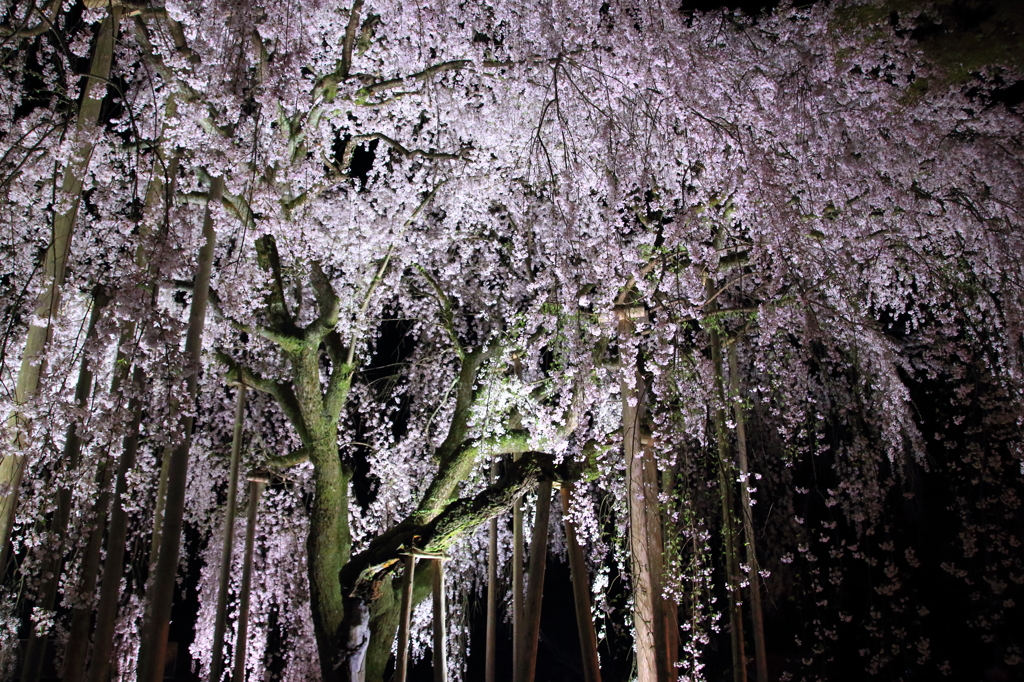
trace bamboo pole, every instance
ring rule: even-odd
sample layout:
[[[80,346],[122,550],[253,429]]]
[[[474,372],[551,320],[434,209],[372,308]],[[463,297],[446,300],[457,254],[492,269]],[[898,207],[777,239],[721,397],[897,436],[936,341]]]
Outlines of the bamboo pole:
[[[233,547],[238,473],[243,431],[246,394],[246,385],[240,382],[237,386],[236,407],[231,455],[228,479],[227,499],[224,526],[224,532],[218,588],[218,597],[211,655],[210,682],[219,682],[224,671],[223,649],[226,620],[226,612]]]
[[[524,634],[521,641],[523,648],[519,657],[519,682],[533,682],[535,677],[540,629],[540,625],[548,542],[548,530],[551,501],[552,485],[550,480],[542,480],[537,487],[537,502],[533,533],[530,549],[529,578],[525,602]]]
[[[64,544],[71,512],[73,491],[69,479],[60,485],[57,496],[57,508],[50,521],[50,533],[52,546],[40,569],[43,579],[35,606],[48,611],[53,610],[63,561]],[[49,639],[48,635],[37,636],[33,627],[29,632],[21,678],[22,682],[35,682],[40,679],[45,657],[45,650]],[[68,475],[72,477],[79,464],[82,441],[78,424],[72,421],[67,430],[61,461]],[[87,355],[83,352],[74,398],[75,405],[81,408],[86,407],[92,390],[93,376]],[[86,335],[86,348],[95,335],[95,330],[101,311],[110,298],[98,287],[94,294]],[[88,572],[87,565],[84,572]]]
[[[233,682],[245,682],[245,668],[248,624],[249,618],[250,596],[254,547],[259,502],[264,485],[270,481],[265,474],[254,472],[248,475],[249,487],[248,512],[242,582],[240,587],[238,625],[235,652]]]
[[[485,682],[496,682],[496,657],[498,613],[498,585],[497,562],[497,517],[492,517],[489,524],[488,569],[488,588],[485,663]],[[490,476],[491,483],[497,478],[497,459],[491,461]]]
[[[709,332],[715,386],[719,404],[715,407],[713,417],[718,455],[719,484],[721,499],[722,527],[727,584],[733,677],[734,682],[747,682],[746,661],[738,561],[735,543],[734,512],[732,480],[733,465],[730,459],[726,428],[722,346],[719,332],[713,326]],[[708,280],[709,291],[713,290],[713,284]]]
[[[663,546],[657,470],[652,453],[644,444],[643,425],[646,418],[647,385],[639,363],[632,366],[623,366],[620,387],[622,406],[623,452],[626,468],[629,520],[629,535],[634,601],[634,619],[638,676],[638,682],[669,682],[671,665],[666,638],[663,600],[661,596],[661,584],[663,569]],[[617,311],[620,349],[636,334],[634,319],[645,316],[643,308],[621,308]]]
[[[750,568],[749,587],[751,602],[751,619],[753,627],[754,651],[757,678],[758,682],[767,682],[768,678],[760,579],[760,572],[752,514],[752,507],[749,488],[749,467],[746,437],[744,408],[740,398],[739,376],[736,341],[729,346],[728,356],[730,375],[730,385],[734,408],[738,459],[740,473],[741,509],[746,549],[747,564]]]
[[[10,555],[10,543],[22,479],[25,471],[31,421],[21,410],[37,392],[44,369],[44,353],[52,335],[52,322],[58,314],[75,225],[85,176],[94,147],[94,141],[80,143],[75,156],[64,171],[61,183],[61,194],[70,200],[67,210],[54,215],[52,240],[44,256],[43,268],[46,285],[31,319],[46,321],[42,324],[30,323],[15,391],[15,410],[8,422],[9,431],[15,435],[7,453],[0,458],[0,581],[2,581]],[[118,7],[111,7],[108,15],[100,25],[94,46],[89,74],[79,106],[76,128],[79,132],[96,127],[99,119],[103,98],[93,96],[107,89],[121,13]]]
[[[397,656],[394,682],[406,682],[408,667],[411,617],[413,602],[414,576],[416,558],[411,551],[406,557],[405,574],[403,578],[401,607],[399,624]]]
[[[523,646],[524,626],[524,594],[525,588],[524,561],[523,501],[521,496],[515,500],[513,508],[512,596],[513,628],[513,676],[515,682],[521,682],[519,675],[521,661],[520,657]],[[514,455],[513,459],[518,459],[519,455]]]
[[[136,394],[129,399],[128,411],[134,416],[122,443],[122,452],[118,462],[112,508],[107,532],[106,553],[100,585],[100,598],[97,608],[93,650],[89,670],[89,681],[94,682],[108,682],[113,654],[113,643],[127,535],[128,517],[124,504],[128,494],[127,474],[134,467],[138,450],[140,428],[143,408],[139,394],[146,381],[144,369],[136,365],[132,379]],[[76,609],[73,617],[72,630],[64,665],[64,680],[83,679],[91,616],[91,609]],[[91,534],[101,542],[103,535],[103,526],[98,522]]]
[[[138,668],[138,682],[162,682],[163,663],[166,655],[167,638],[179,555],[189,457],[194,418],[190,414],[181,419],[182,440],[171,453],[160,544],[153,576],[146,597],[147,604],[146,623],[140,649]],[[189,401],[194,404],[198,394],[198,374],[200,370],[202,343],[216,235],[214,228],[214,209],[220,202],[224,186],[223,177],[216,177],[211,180],[208,202],[203,221],[204,243],[200,251],[186,338],[185,353],[191,366],[187,381]]]
[[[563,514],[563,522],[566,536],[573,589],[576,618],[578,627],[585,682],[601,682],[601,677],[596,634],[591,609],[589,577],[582,548],[578,542],[574,526],[569,516],[572,493],[574,486],[570,481],[562,484],[560,492]]]
[[[132,419],[122,439],[122,450],[118,461],[109,524],[104,523],[107,513],[98,513],[90,533],[90,546],[102,544],[106,524],[106,552],[97,608],[93,650],[89,671],[89,682],[109,682],[114,634],[126,546],[128,515],[123,504],[128,494],[128,474],[135,465],[144,410],[143,397],[147,383],[146,371],[136,364],[131,374],[132,391],[127,410]],[[71,634],[65,658],[64,680],[84,680],[85,660],[91,622],[91,609],[78,608],[74,611]],[[156,283],[160,272],[150,258],[151,251],[166,239],[167,223],[162,220],[162,228],[151,243],[152,232],[143,221],[139,221],[140,241],[136,251],[136,264],[148,269],[151,304],[155,304],[158,291]],[[175,153],[168,161],[161,177],[158,168],[147,192],[146,208],[154,207],[171,196],[175,187],[180,157]],[[117,396],[121,384],[128,377],[133,361],[123,349],[134,340],[138,324],[131,321],[122,333],[116,364],[118,369],[112,381],[111,393]],[[173,97],[166,106],[169,116],[177,110]],[[110,466],[108,462],[106,471],[109,476]],[[94,553],[99,561],[99,549]]]
[[[446,631],[446,604],[444,566],[444,558],[439,558],[434,561],[433,590],[433,664],[434,682],[447,682]]]

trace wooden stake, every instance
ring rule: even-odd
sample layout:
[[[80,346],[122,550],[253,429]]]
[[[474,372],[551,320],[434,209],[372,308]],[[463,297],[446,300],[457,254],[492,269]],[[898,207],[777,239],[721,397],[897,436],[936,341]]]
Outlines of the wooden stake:
[[[263,487],[269,481],[269,477],[261,473],[253,472],[248,476],[249,484],[249,493],[246,538],[242,581],[239,597],[239,606],[238,629],[235,647],[235,654],[233,682],[245,682],[245,668],[250,595],[255,535],[259,502]]]
[[[414,582],[414,577],[416,557],[411,553],[406,558],[406,568],[402,586],[402,596],[398,638],[398,647],[394,682],[406,682],[408,666],[410,632]]]
[[[709,331],[712,363],[714,370],[714,381],[720,404],[714,409],[713,419],[718,453],[719,484],[721,499],[722,527],[727,583],[733,678],[734,682],[747,682],[745,647],[739,574],[739,563],[736,548],[736,537],[734,525],[733,477],[734,469],[729,454],[729,445],[726,430],[722,345],[720,334],[713,327]],[[708,280],[708,291],[713,293],[713,284]],[[712,311],[718,308],[713,302],[709,307]]]
[[[245,383],[237,386],[235,419],[228,481],[227,498],[220,570],[219,574],[218,597],[213,638],[210,677],[210,682],[220,682],[223,672],[223,648],[226,619],[227,602],[233,547],[238,473],[243,430],[246,393]]]
[[[758,682],[767,682],[768,678],[762,604],[761,598],[759,562],[757,556],[750,495],[749,490],[749,465],[746,441],[745,420],[743,405],[738,399],[740,395],[736,341],[730,345],[728,354],[731,392],[733,399],[736,428],[737,451],[741,482],[741,512],[745,538],[747,564],[750,568],[749,580],[751,601],[751,615],[753,630],[755,663]]]
[[[513,508],[513,539],[512,574],[513,646],[513,674],[514,682],[522,682],[519,676],[521,662],[520,657],[523,648],[524,626],[524,604],[523,600],[525,588],[524,569],[524,557],[523,502],[521,496],[516,499]],[[518,455],[513,455],[514,459],[518,459]]]
[[[582,549],[578,542],[574,526],[569,517],[569,513],[573,486],[571,482],[563,483],[560,490],[563,514],[563,521],[567,542],[576,616],[578,626],[585,682],[601,682],[601,677],[596,635],[591,610],[589,578]]]
[[[497,518],[493,517],[490,521],[489,532],[488,565],[488,586],[487,611],[485,666],[485,682],[496,682],[496,654],[497,638],[498,604],[497,545]],[[492,460],[490,472],[490,482],[494,481],[497,475],[497,460]]]
[[[523,647],[519,657],[519,682],[533,682],[535,677],[540,628],[541,613],[547,553],[549,519],[552,488],[551,480],[544,480],[539,483],[534,528],[530,550],[529,580],[525,602],[524,632],[521,641]]]
[[[435,682],[447,682],[446,639],[446,600],[445,593],[444,560],[439,558],[434,561],[433,595],[433,669]]]

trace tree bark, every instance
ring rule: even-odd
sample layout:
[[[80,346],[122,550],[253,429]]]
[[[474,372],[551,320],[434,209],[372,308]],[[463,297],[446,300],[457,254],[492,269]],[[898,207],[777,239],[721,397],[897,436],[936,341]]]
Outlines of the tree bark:
[[[71,252],[71,244],[85,176],[94,147],[93,142],[83,142],[78,148],[76,156],[64,171],[60,195],[69,199],[71,208],[54,216],[52,240],[44,256],[44,273],[46,287],[35,308],[33,319],[46,321],[44,325],[30,324],[15,391],[15,408],[27,405],[37,391],[44,368],[44,354],[52,333],[52,321],[58,314],[67,265]],[[21,482],[24,475],[32,425],[29,419],[19,408],[9,419],[8,428],[14,435],[11,450],[0,459],[0,571],[1,582],[10,556],[10,544]],[[99,119],[103,98],[93,98],[97,91],[105,91],[109,77],[121,12],[119,8],[111,7],[108,15],[101,23],[93,50],[89,75],[79,107],[76,129],[80,132],[95,128]]]
[[[728,356],[730,373],[730,385],[734,408],[738,461],[740,472],[741,509],[746,549],[746,557],[749,568],[749,577],[755,661],[758,682],[767,682],[768,677],[761,594],[759,561],[757,556],[755,535],[750,494],[750,476],[746,437],[744,407],[741,400],[736,342],[734,341],[729,348]]]
[[[569,517],[571,499],[574,486],[571,482],[562,485],[560,490],[564,523],[574,596],[575,611],[579,634],[582,660],[584,672],[584,682],[601,682],[601,677],[596,635],[591,611],[590,590],[590,583],[582,547],[578,543],[574,525]]]
[[[221,561],[218,586],[218,597],[211,655],[210,682],[220,682],[223,672],[223,650],[227,603],[233,546],[238,475],[244,420],[246,389],[245,383],[238,383],[237,388],[235,419],[228,482]]]
[[[181,419],[182,440],[171,453],[161,538],[153,577],[147,592],[147,614],[139,657],[138,682],[161,682],[180,550],[180,538],[183,519],[189,455],[194,418],[187,416]],[[189,402],[194,405],[198,395],[198,375],[201,365],[202,337],[204,329],[216,235],[214,228],[213,211],[220,201],[224,185],[222,177],[216,177],[211,180],[208,204],[204,215],[203,230],[204,243],[200,251],[193,291],[185,349],[190,365],[187,383]]]
[[[248,623],[249,619],[250,597],[255,536],[257,524],[260,498],[264,485],[269,481],[263,474],[249,474],[249,492],[247,522],[242,582],[240,587],[238,625],[235,647],[233,682],[245,682],[245,673]]]
[[[537,487],[537,504],[530,550],[528,586],[525,603],[525,627],[521,641],[523,648],[519,653],[519,666],[517,678],[519,682],[533,682],[535,677],[538,648],[548,540],[548,532],[552,487],[551,480],[541,480]]]

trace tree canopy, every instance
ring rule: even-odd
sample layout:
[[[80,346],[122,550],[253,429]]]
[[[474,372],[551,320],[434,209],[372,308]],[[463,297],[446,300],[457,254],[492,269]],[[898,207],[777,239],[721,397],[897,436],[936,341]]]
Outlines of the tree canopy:
[[[4,572],[2,665],[12,674],[19,639],[29,639],[21,679],[38,679],[47,640],[56,641],[64,679],[160,679],[169,627],[205,677],[225,667],[212,653],[239,628],[237,610],[215,626],[224,538],[245,535],[243,515],[223,529],[238,470],[268,482],[259,504],[246,668],[252,679],[383,681],[399,626],[403,558],[447,557],[450,673],[463,679],[473,600],[485,591],[488,520],[495,518],[503,585],[514,561],[509,509],[545,507],[552,482],[573,492],[565,514],[584,550],[607,678],[633,660],[641,682],[745,676],[744,646],[774,680],[965,675],[978,660],[996,674],[1021,675],[1022,525],[1023,199],[1020,18],[1002,4],[848,0],[800,6],[784,3],[755,14],[643,2],[192,2],[7,1],[0,12],[0,270],[2,422],[0,501]],[[413,614],[413,653],[429,648],[426,609]],[[577,543],[554,523],[552,550],[562,556]],[[243,559],[228,548],[231,593],[238,593]],[[423,602],[431,573],[418,571],[411,599]],[[195,618],[171,617],[190,598],[199,600]],[[770,627],[745,614],[747,593]]]

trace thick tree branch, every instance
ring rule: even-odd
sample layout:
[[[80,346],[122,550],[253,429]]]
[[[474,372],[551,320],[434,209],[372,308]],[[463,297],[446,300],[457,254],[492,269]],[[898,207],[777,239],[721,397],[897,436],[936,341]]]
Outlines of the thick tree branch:
[[[396,140],[382,133],[370,133],[352,136],[345,145],[340,166],[342,172],[347,172],[350,167],[355,150],[359,142],[369,140],[379,140],[384,142],[400,154],[408,158],[420,157],[437,160],[455,160],[466,159],[473,147],[465,146],[456,153],[442,152],[406,147]]]
[[[280,471],[305,462],[309,460],[309,451],[306,447],[302,447],[286,455],[278,456],[267,456],[265,463],[269,469]]]
[[[371,588],[399,560],[403,553],[413,548],[430,554],[442,554],[460,537],[491,518],[507,511],[517,498],[529,490],[542,478],[558,482],[576,480],[583,474],[584,466],[568,460],[556,466],[548,453],[527,452],[518,460],[509,464],[503,476],[493,484],[472,498],[459,499],[448,504],[442,512],[429,522],[419,523],[415,521],[415,515],[374,539],[367,549],[353,557],[341,572],[342,589],[348,594]]]
[[[423,81],[443,72],[463,69],[473,64],[471,60],[454,60],[433,65],[422,71],[403,77],[380,81],[369,84],[358,90],[355,94],[357,101],[364,100],[376,94],[397,88],[408,82]]]
[[[305,330],[305,343],[319,345],[328,333],[334,330],[338,323],[341,303],[329,279],[324,272],[320,263],[314,261],[311,265],[310,280],[319,309],[319,315]]]
[[[358,31],[361,11],[363,4],[363,0],[354,0],[352,7],[349,13],[349,20],[347,25],[343,42],[343,49],[341,62],[339,70],[341,78],[344,79],[348,77],[351,69],[353,48],[356,40],[356,35]]]

